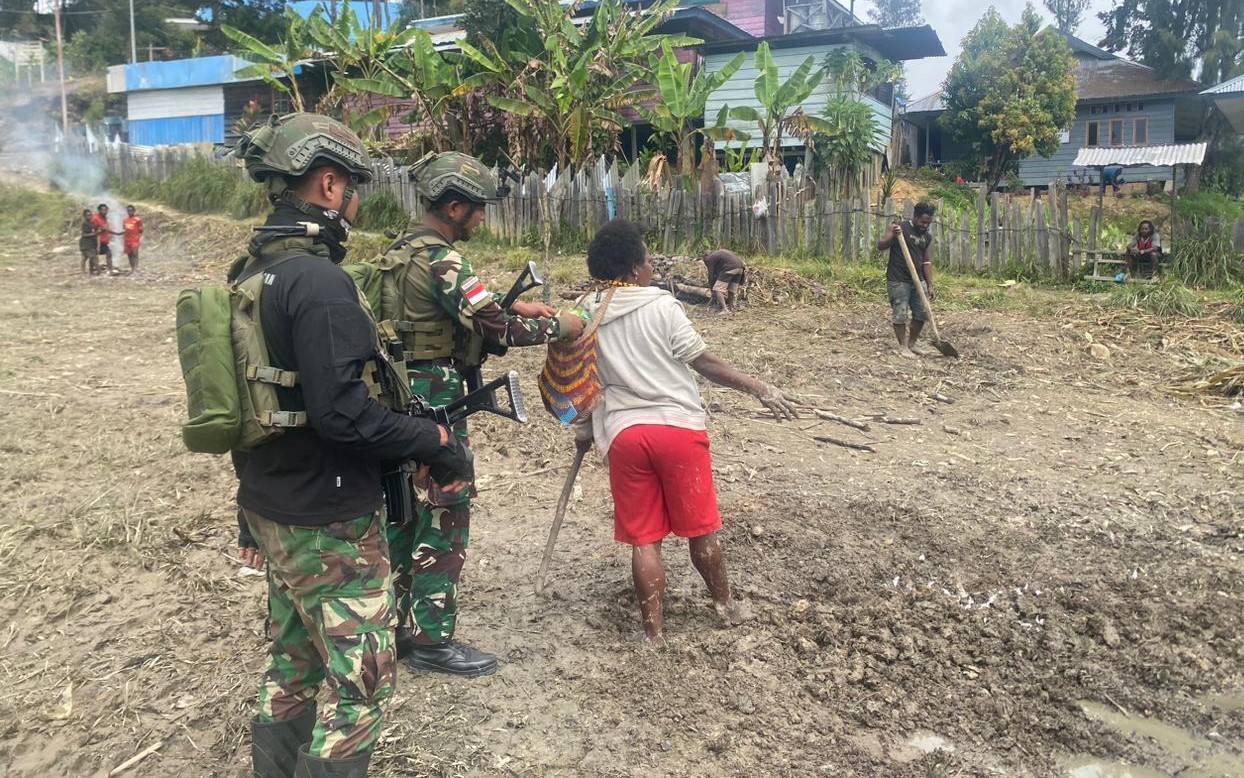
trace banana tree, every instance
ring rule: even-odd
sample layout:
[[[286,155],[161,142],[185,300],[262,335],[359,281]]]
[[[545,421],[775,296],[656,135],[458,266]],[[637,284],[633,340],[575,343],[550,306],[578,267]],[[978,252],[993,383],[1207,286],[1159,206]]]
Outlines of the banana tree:
[[[616,146],[617,133],[627,124],[620,111],[639,104],[652,90],[643,83],[650,75],[648,59],[665,40],[672,46],[696,45],[701,41],[684,35],[656,35],[654,29],[674,12],[680,0],[658,0],[646,9],[633,10],[622,0],[602,0],[588,20],[575,19],[578,2],[564,8],[558,0],[507,0],[521,18],[501,45],[485,39],[479,49],[464,41],[459,46],[478,71],[466,81],[470,87],[493,87],[487,101],[499,110],[526,119],[543,130],[562,170]]]
[[[400,57],[416,36],[416,28],[404,29],[396,25],[383,29],[371,26],[371,21],[361,20],[350,5],[349,0],[343,0],[339,11],[331,21],[322,14],[312,14],[307,25],[307,34],[332,63],[337,77],[325,100],[334,105],[355,132],[365,133],[371,131],[388,120],[396,106],[385,103],[358,114],[355,109],[370,107],[371,101],[365,98],[362,106],[352,103],[352,98],[360,93],[378,94],[372,90],[360,88],[358,83],[368,83],[389,78],[388,63]]]
[[[759,109],[749,106],[740,106],[730,109],[730,118],[755,123],[761,136],[761,149],[774,170],[781,165],[783,133],[789,132],[803,139],[806,146],[814,133],[826,130],[828,126],[822,118],[805,114],[800,106],[820,85],[826,74],[825,68],[816,66],[814,57],[808,56],[785,81],[779,83],[778,69],[767,42],[762,42],[755,53],[754,62],[757,73],[754,85],[754,92]]]
[[[668,41],[661,41],[661,57],[653,59],[652,66],[658,98],[651,107],[642,104],[637,107],[639,112],[657,132],[673,139],[678,151],[680,174],[686,181],[690,181],[694,168],[694,137],[704,131],[692,126],[693,121],[703,115],[708,98],[732,77],[742,66],[746,55],[742,52],[716,72],[697,71],[692,62],[680,62],[675,51]]]
[[[236,75],[243,78],[260,78],[275,89],[288,95],[295,111],[304,112],[306,108],[296,77],[299,65],[314,56],[313,42],[309,34],[307,22],[291,8],[286,7],[285,14],[288,25],[288,34],[275,46],[271,46],[240,30],[225,24],[221,24],[221,30],[229,39],[243,47],[235,54],[252,64],[236,71]]]

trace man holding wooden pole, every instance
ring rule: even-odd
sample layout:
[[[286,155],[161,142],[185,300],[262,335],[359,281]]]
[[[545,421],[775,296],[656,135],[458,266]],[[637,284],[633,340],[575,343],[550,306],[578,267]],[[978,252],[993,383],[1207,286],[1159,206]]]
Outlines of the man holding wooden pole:
[[[916,342],[930,314],[915,286],[917,280],[913,279],[897,239],[901,235],[918,265],[919,282],[924,284],[930,302],[935,298],[930,250],[932,239],[929,229],[936,209],[934,205],[924,202],[915,204],[913,219],[893,223],[877,243],[878,250],[890,250],[887,272],[888,296],[892,311],[892,324],[898,344],[898,353],[905,357],[914,357],[924,352],[917,349]]]

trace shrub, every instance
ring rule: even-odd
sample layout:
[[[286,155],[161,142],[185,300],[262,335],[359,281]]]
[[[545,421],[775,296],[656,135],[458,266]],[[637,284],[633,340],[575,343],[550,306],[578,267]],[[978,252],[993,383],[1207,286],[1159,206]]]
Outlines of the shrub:
[[[1198,236],[1184,235],[1178,236],[1175,242],[1170,270],[1173,275],[1189,285],[1213,288],[1224,288],[1244,281],[1244,254],[1235,251],[1231,240],[1225,228]]]
[[[1203,190],[1191,194],[1179,196],[1177,201],[1176,210],[1181,226],[1185,220],[1202,220],[1213,217],[1226,225],[1238,219],[1244,218],[1244,201],[1220,192]]]
[[[188,213],[224,213],[239,219],[263,215],[268,209],[267,198],[262,186],[251,181],[235,168],[216,164],[203,157],[195,157],[184,164],[162,182],[145,179],[137,179],[126,182],[117,187],[126,198],[155,200]]]
[[[363,197],[360,203],[359,214],[355,225],[358,229],[379,232],[391,231],[404,232],[409,220],[409,215],[400,201],[391,192],[383,191],[376,194]]]
[[[43,193],[11,187],[0,187],[0,235],[7,236],[30,233],[40,235],[54,235],[69,231],[76,237],[78,216],[84,205],[77,202],[71,197],[59,192]]]
[[[1115,288],[1111,293],[1108,303],[1112,308],[1144,309],[1162,316],[1191,318],[1203,314],[1203,309],[1197,296],[1190,290],[1178,282],[1168,278],[1157,284],[1148,284],[1126,283]]]
[[[942,182],[928,191],[928,200],[934,202],[939,199],[943,200],[945,205],[958,211],[974,211],[976,206],[977,194],[973,188],[965,184],[956,184],[952,182]]]

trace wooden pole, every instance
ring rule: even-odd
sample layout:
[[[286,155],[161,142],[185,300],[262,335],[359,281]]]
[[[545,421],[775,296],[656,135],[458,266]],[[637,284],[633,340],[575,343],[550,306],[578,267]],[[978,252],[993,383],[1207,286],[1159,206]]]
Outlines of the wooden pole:
[[[54,23],[56,36],[60,94],[61,98],[62,130],[65,144],[68,144],[68,121],[63,52],[63,39],[61,23],[61,6],[65,0],[58,0],[54,6]]]

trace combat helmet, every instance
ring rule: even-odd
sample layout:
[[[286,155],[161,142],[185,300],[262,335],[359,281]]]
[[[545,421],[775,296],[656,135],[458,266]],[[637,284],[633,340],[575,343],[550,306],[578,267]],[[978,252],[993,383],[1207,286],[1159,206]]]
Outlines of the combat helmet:
[[[274,114],[268,122],[243,133],[233,153],[244,161],[247,172],[254,181],[268,182],[270,193],[273,189],[273,178],[289,179],[304,174],[317,164],[329,162],[340,166],[364,184],[372,179],[371,161],[361,140],[343,124],[329,117],[310,113],[294,113],[279,117]]]
[[[496,177],[477,158],[458,152],[431,152],[413,164],[410,170],[410,179],[415,182],[417,194],[427,202],[434,202],[450,191],[456,192],[476,203],[480,204],[505,198],[509,191],[509,187],[499,183]]]

